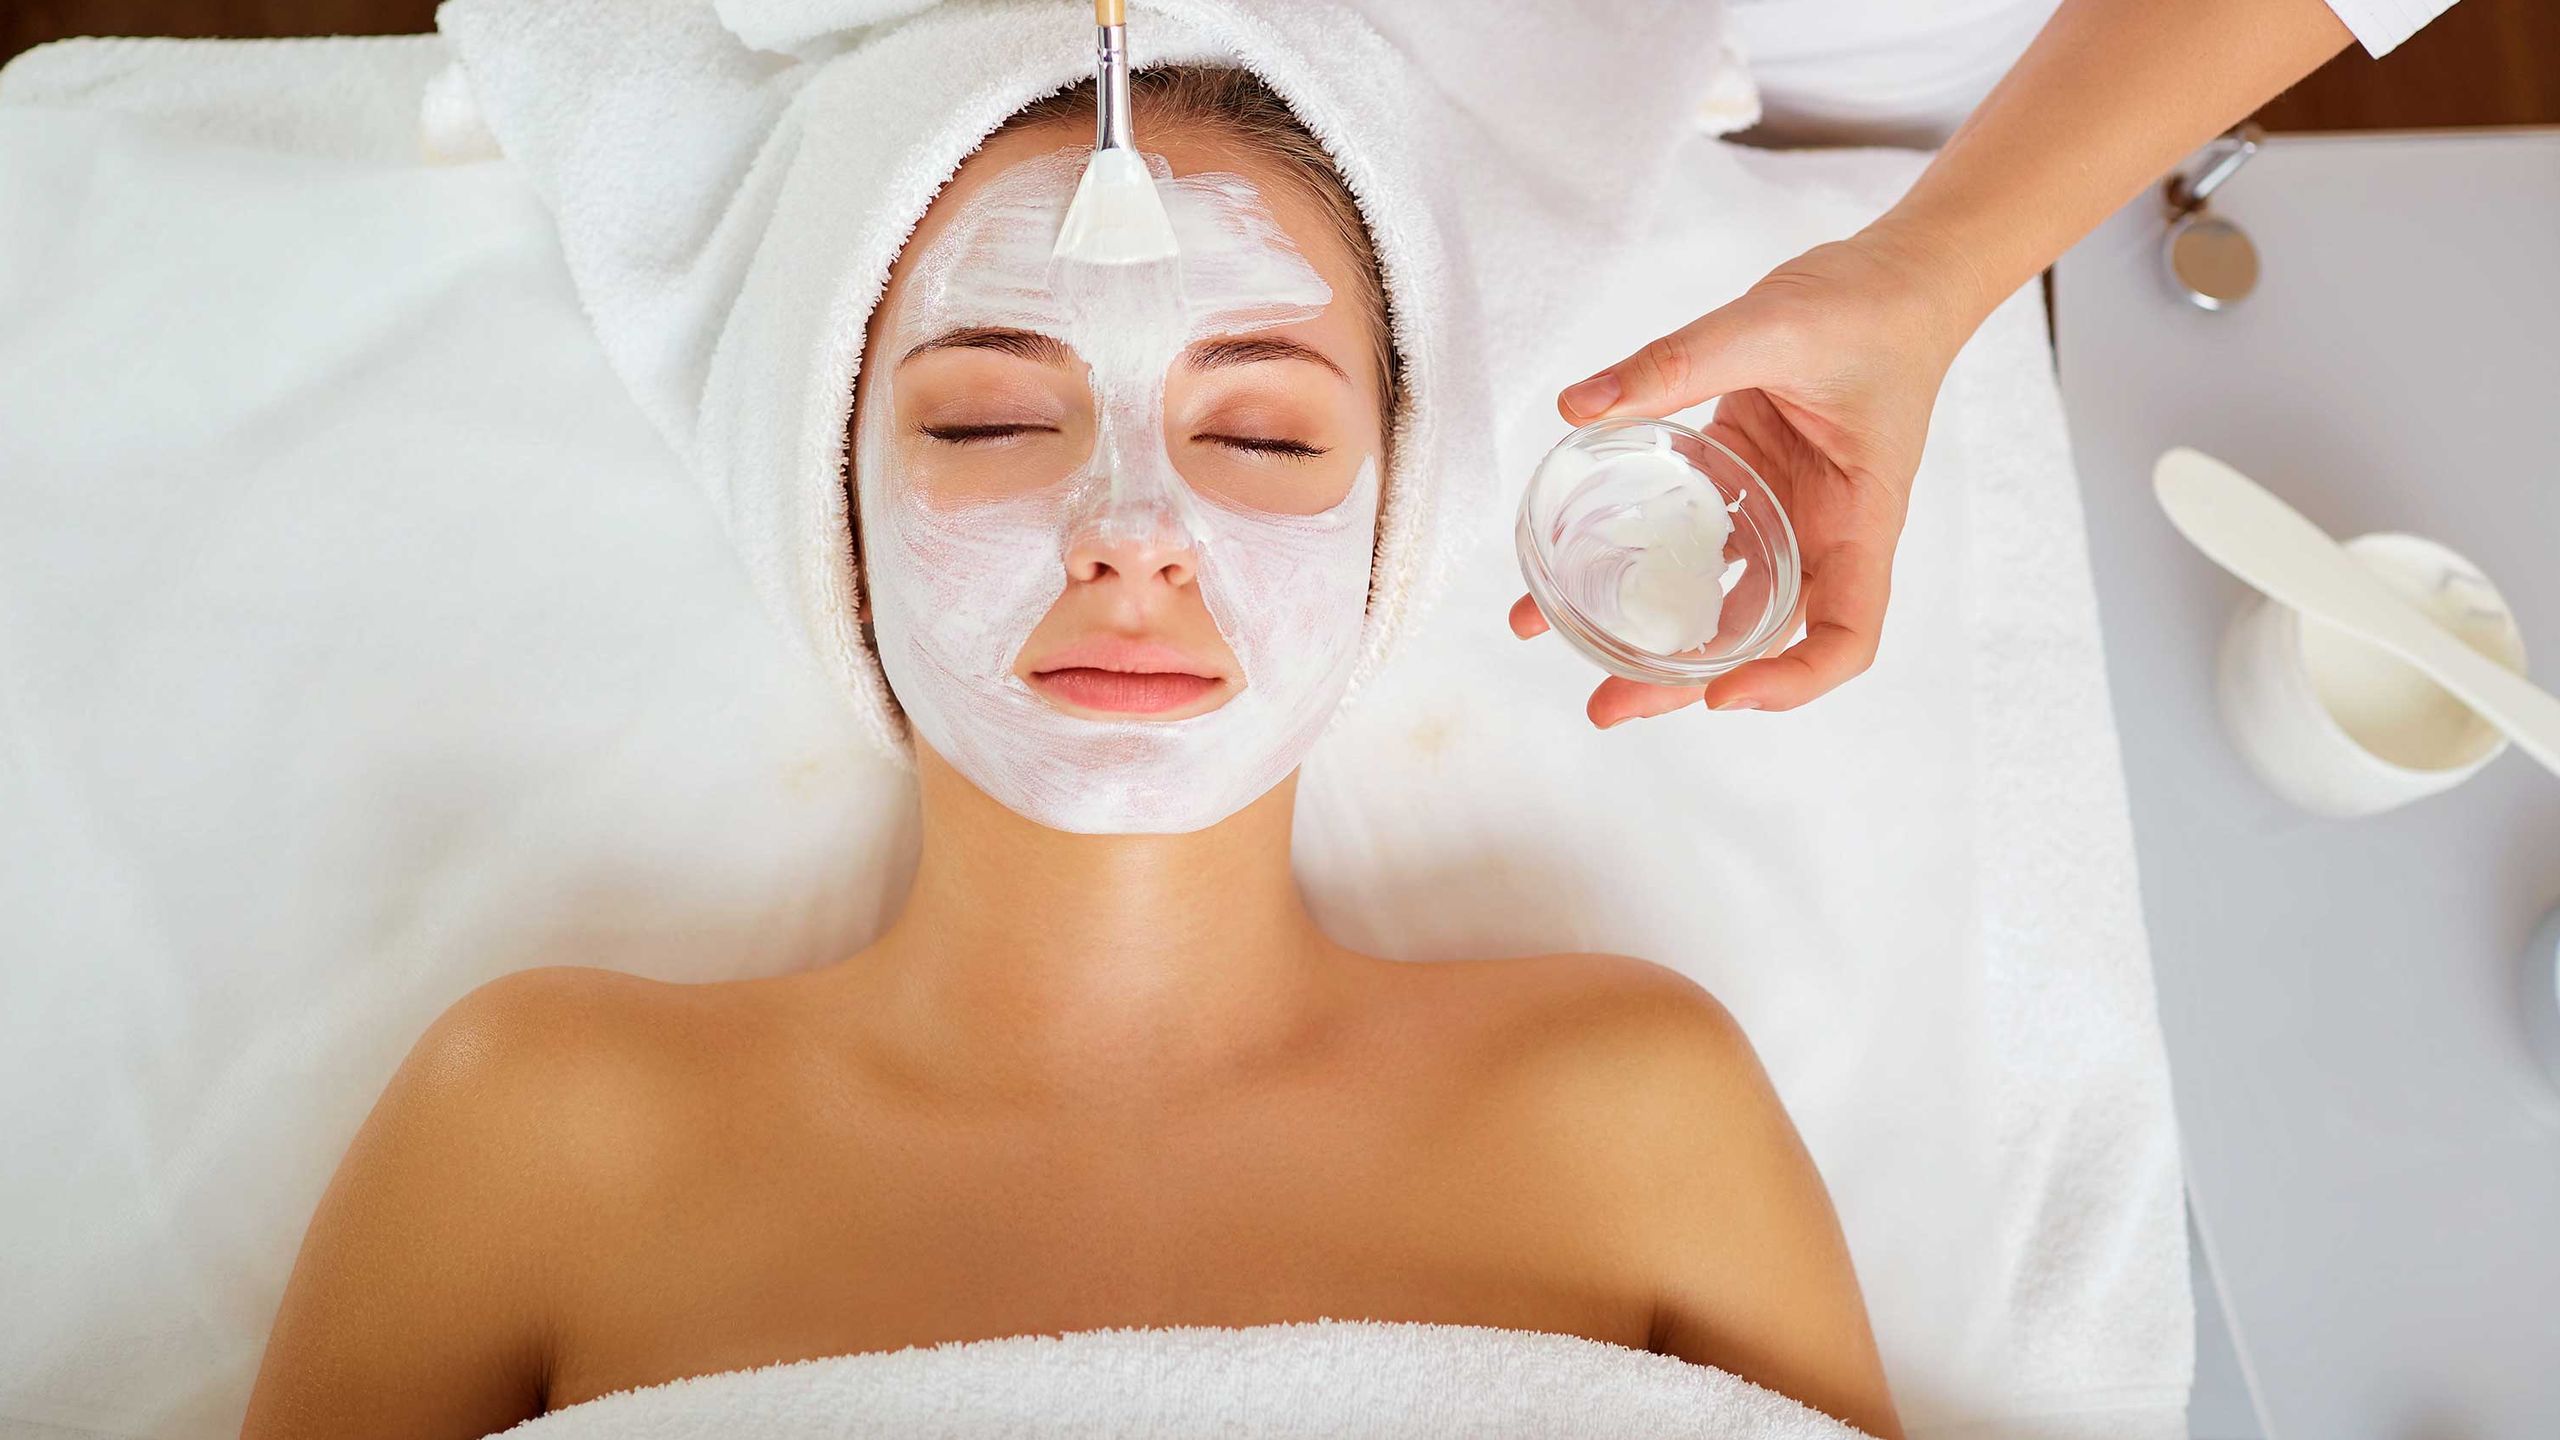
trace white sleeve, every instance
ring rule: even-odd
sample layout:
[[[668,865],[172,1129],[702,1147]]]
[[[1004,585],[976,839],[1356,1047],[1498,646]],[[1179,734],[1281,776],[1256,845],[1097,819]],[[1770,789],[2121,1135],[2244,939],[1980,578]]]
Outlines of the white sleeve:
[[[2454,0],[2328,0],[2329,4],[2371,56],[2381,57],[2448,8]]]

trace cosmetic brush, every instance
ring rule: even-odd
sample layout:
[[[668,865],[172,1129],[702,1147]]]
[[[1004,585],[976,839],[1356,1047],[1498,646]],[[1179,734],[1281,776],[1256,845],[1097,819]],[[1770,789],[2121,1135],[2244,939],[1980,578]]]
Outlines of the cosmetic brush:
[[[1177,252],[1175,237],[1153,176],[1131,139],[1124,0],[1095,0],[1097,63],[1097,122],[1095,147],[1073,197],[1053,250],[1054,257],[1093,264],[1124,265],[1171,259]]]

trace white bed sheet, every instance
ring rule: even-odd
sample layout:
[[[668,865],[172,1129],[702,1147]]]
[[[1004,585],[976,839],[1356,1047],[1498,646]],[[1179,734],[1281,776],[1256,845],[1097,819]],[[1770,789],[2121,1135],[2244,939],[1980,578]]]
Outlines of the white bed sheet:
[[[399,122],[441,44],[422,38],[252,47],[167,43],[35,51],[0,83],[0,1147],[33,1161],[0,1172],[0,1434],[231,1434],[301,1229],[348,1136],[416,1032],[467,988],[532,963],[597,963],[680,980],[769,973],[838,958],[875,931],[911,863],[907,785],[864,751],[812,660],[766,620],[707,508],[600,361],[537,205],[502,164],[420,165]],[[1501,513],[1439,607],[1309,763],[1298,861],[1317,909],[1346,941],[1409,959],[1582,947],[1639,953],[1696,975],[1732,1005],[1761,1049],[1838,1199],[1905,1416],[1918,1436],[2182,1435],[2191,1335],[2175,1147],[2076,498],[2038,312],[2024,296],[1998,314],[1952,376],[1912,514],[1884,656],[1857,684],[1794,716],[1684,714],[1596,735],[1580,717],[1591,673],[1556,641],[1514,642],[1501,619],[1518,586]],[[1757,155],[1701,140],[1687,159],[1719,194],[1750,171],[1764,204],[1710,215],[1673,193],[1653,235],[1547,354],[1507,358],[1523,381],[1563,383],[1881,207],[1917,168],[1909,154]],[[1510,491],[1562,422],[1532,413],[1504,441]],[[275,84],[311,100],[279,122]]]

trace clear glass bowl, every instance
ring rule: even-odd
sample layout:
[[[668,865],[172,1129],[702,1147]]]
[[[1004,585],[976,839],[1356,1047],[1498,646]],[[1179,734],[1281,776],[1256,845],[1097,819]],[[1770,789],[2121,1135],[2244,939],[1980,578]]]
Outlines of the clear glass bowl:
[[[1526,588],[1554,629],[1596,663],[1622,677],[1646,683],[1696,685],[1779,647],[1797,628],[1801,560],[1789,518],[1762,478],[1730,448],[1695,430],[1666,420],[1624,417],[1594,422],[1568,434],[1539,464],[1524,493],[1515,532]]]

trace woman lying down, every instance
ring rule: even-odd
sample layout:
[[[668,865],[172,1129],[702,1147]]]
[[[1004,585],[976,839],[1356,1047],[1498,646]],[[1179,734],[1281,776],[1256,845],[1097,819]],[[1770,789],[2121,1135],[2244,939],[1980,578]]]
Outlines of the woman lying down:
[[[378,1101],[311,1222],[249,1406],[248,1438],[566,1435],[1531,1434],[1899,1435],[1852,1266],[1822,1183],[1741,1032],[1713,998],[1668,968],[1606,954],[1407,964],[1345,950],[1314,924],[1289,871],[1295,770],[1340,700],[1373,614],[1372,549],[1403,474],[1389,452],[1403,386],[1380,266],[1358,206],[1311,135],[1246,71],[1198,68],[1142,73],[1135,120],[1175,178],[1164,192],[1183,247],[1179,297],[1048,262],[1093,126],[1089,85],[1021,111],[962,165],[917,226],[870,321],[849,437],[865,621],[920,770],[922,857],[897,923],[861,954],[782,978],[675,986],[590,967],[528,970],[480,988],[436,1021]]]

